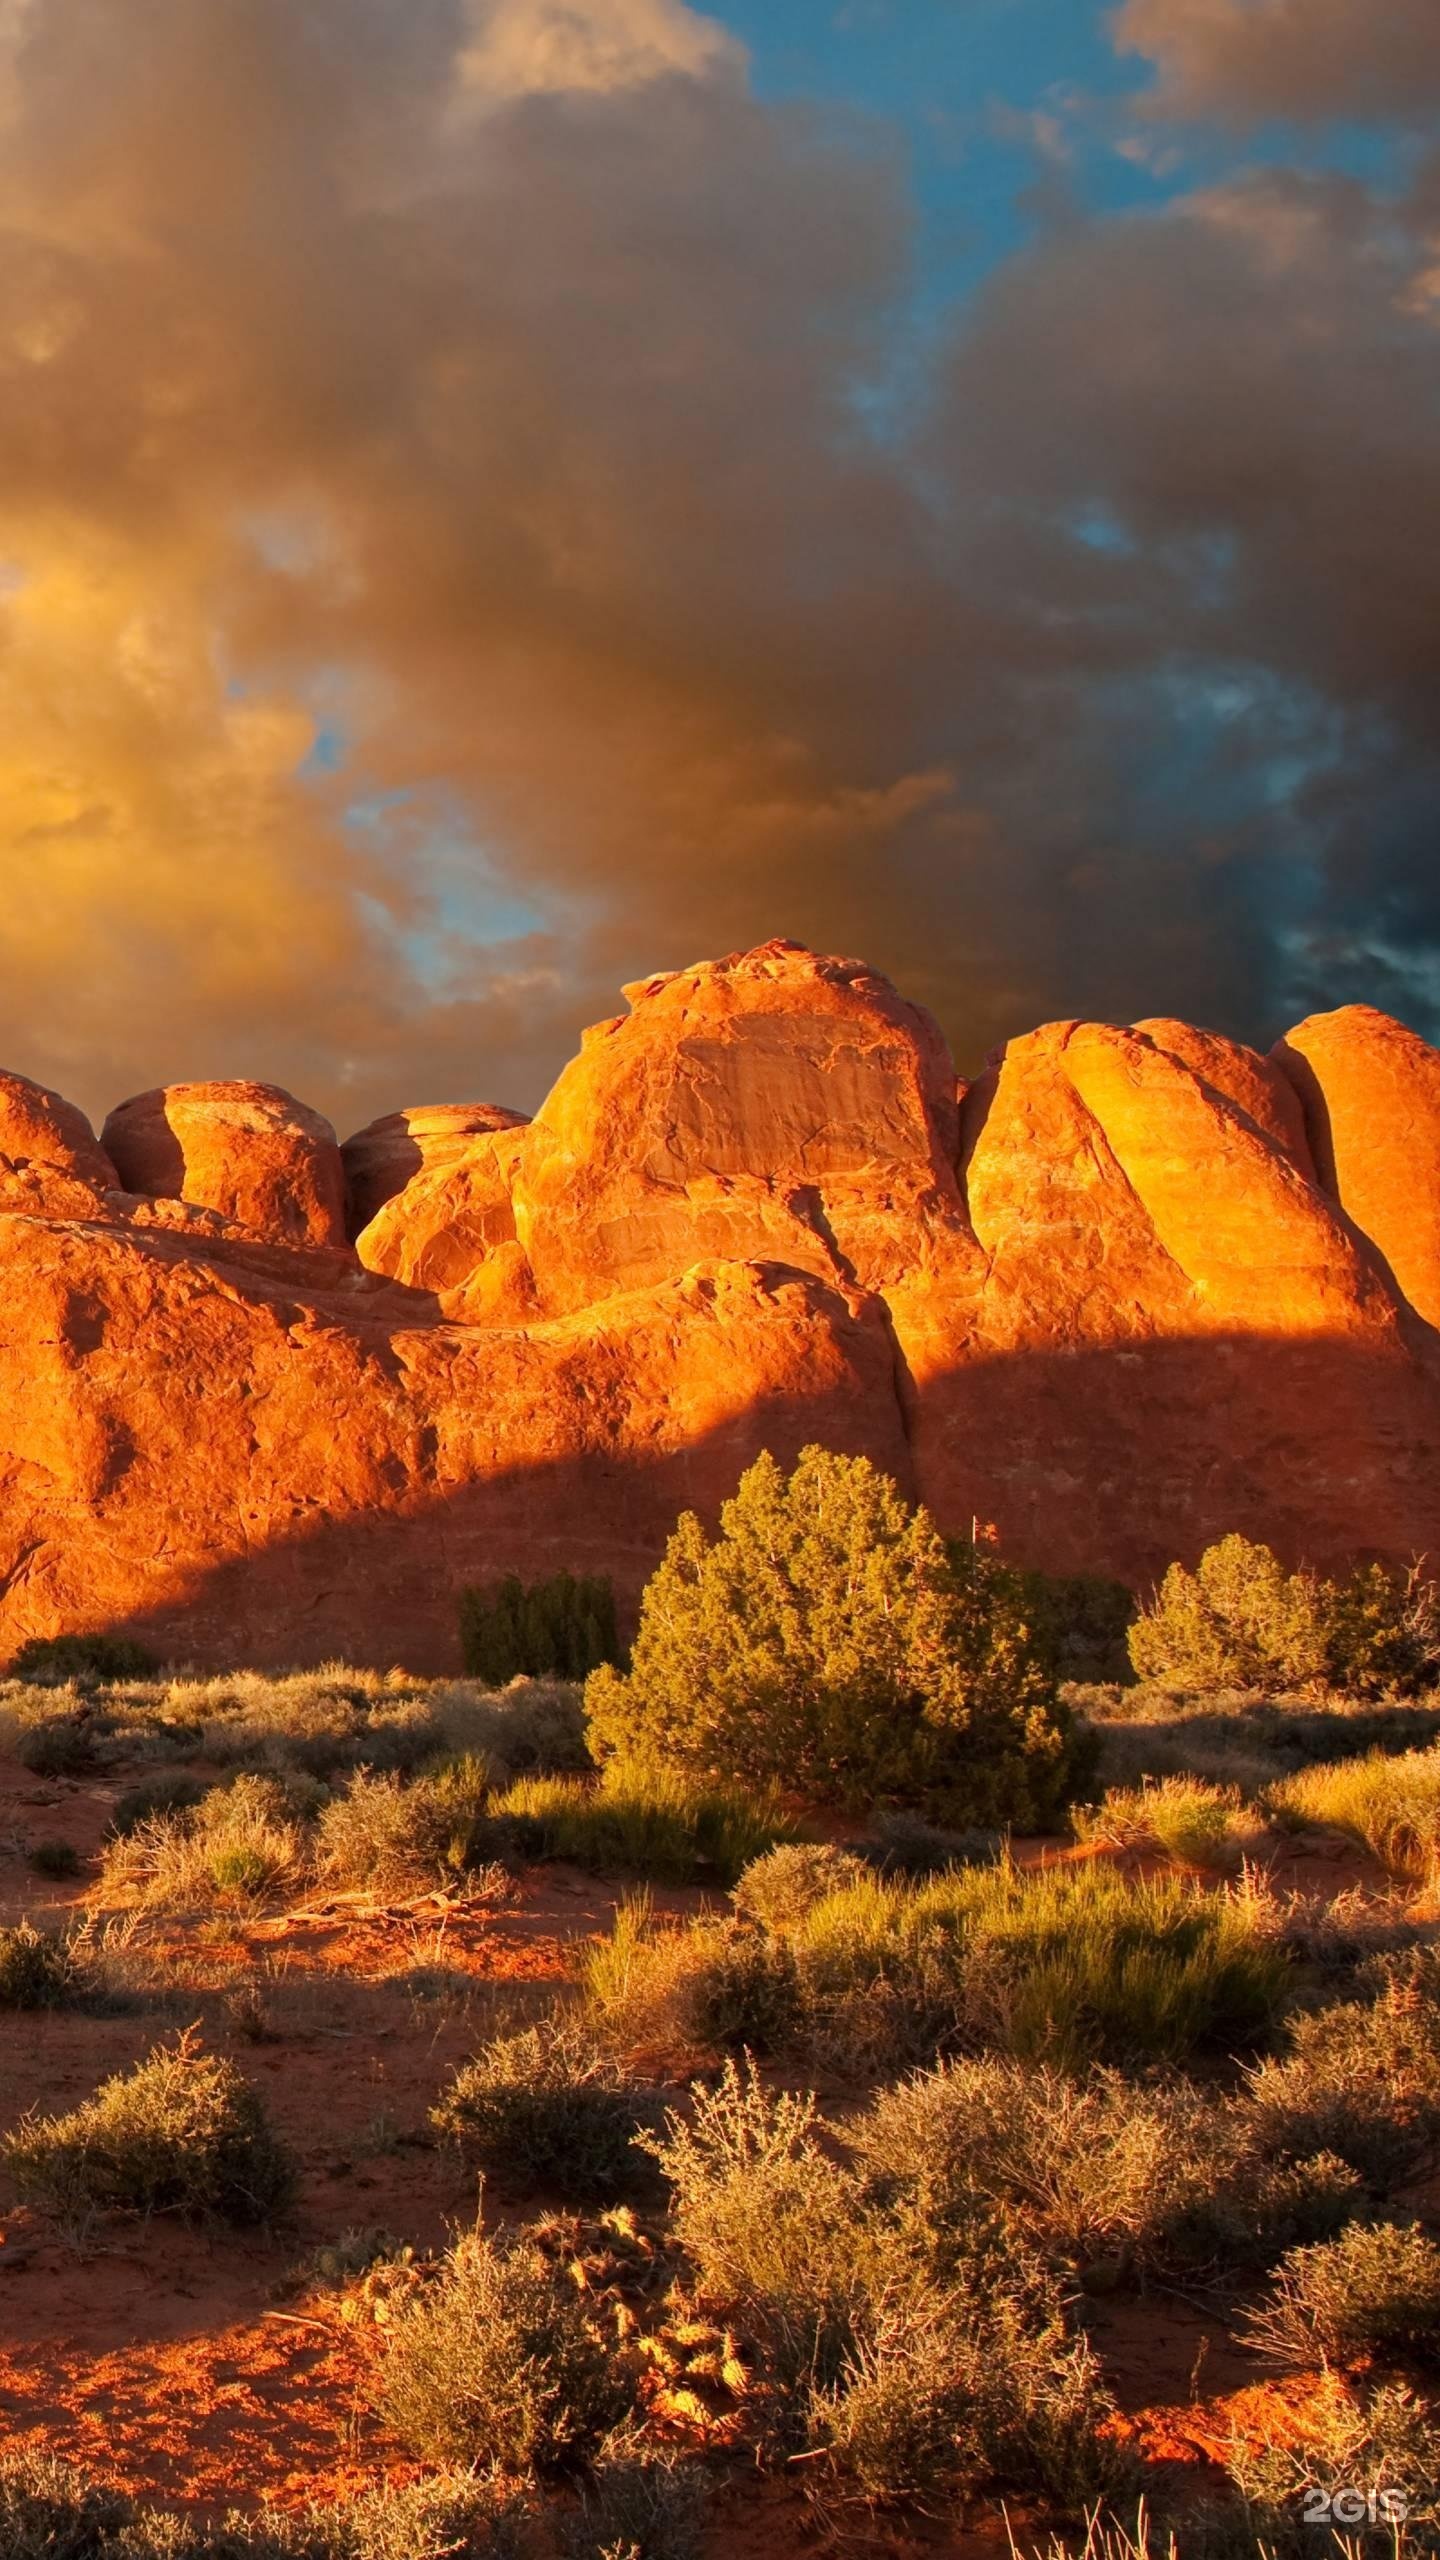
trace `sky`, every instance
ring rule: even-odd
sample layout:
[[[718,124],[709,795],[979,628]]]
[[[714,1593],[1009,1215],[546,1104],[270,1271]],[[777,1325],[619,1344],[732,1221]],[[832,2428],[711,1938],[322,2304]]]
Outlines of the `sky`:
[[[1267,1044],[1307,1011],[1365,999],[1440,1038],[1440,8],[1421,0],[534,0],[0,0],[0,1059],[100,1113],[152,1084],[248,1074],[288,1086],[348,1130],[404,1104],[483,1098],[530,1109],[624,982],[783,935],[876,964],[938,1014],[966,1071],[997,1042],[1052,1018],[1184,1016]]]

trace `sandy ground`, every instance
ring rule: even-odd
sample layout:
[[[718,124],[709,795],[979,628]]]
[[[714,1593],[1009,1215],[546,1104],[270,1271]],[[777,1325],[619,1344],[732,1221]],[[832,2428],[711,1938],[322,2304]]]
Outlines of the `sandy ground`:
[[[379,2227],[425,2250],[476,2211],[476,2183],[425,2138],[426,2113],[451,2069],[488,2034],[534,2015],[573,1973],[582,1942],[607,1929],[621,1890],[560,1869],[533,1870],[510,1904],[451,1910],[316,1897],[292,1915],[169,1926],[149,1938],[147,1964],[163,1963],[166,2002],[108,2016],[0,2012],[0,2131],[30,2111],[60,2112],[192,2020],[256,2080],[301,2169],[300,2204],[282,2236],[263,2239],[187,2229],[168,2220],[62,2235],[0,2191],[0,2420],[8,2443],[33,2442],[145,2496],[206,2510],[327,2499],[414,2471],[374,2418],[370,2386],[380,2333],[342,2319],[335,2296],[306,2289],[296,2272],[313,2252],[353,2228]],[[1203,2305],[1157,2288],[1144,2298],[1091,2304],[1085,2317],[1130,2435],[1158,2488],[1216,2478],[1218,2453],[1235,2426],[1302,2431],[1320,2377],[1266,2378]],[[1007,2550],[1006,2520],[995,2504],[902,2525],[852,2510],[823,2512],[793,2483],[720,2459],[710,2548],[715,2560],[766,2560],[826,2546],[972,2560]],[[0,1917],[80,1918],[93,1859],[122,1779],[44,1782],[0,1760]],[[1278,1883],[1309,1892],[1384,1891],[1378,1869],[1332,1843],[1307,1839],[1274,1851]],[[52,1883],[26,1866],[26,1848],[63,1838],[88,1864],[76,1878]],[[661,1908],[699,1910],[701,1894],[660,1894]],[[247,2033],[239,2011],[257,2004],[263,2036]],[[1034,1843],[1027,1857],[1065,1855],[1058,1843]]]

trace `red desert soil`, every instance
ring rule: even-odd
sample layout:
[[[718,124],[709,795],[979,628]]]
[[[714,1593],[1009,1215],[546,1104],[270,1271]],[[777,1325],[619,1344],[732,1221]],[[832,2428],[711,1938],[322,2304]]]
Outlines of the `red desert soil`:
[[[448,1910],[315,1894],[292,1914],[170,1924],[147,1938],[147,1965],[161,1961],[171,1998],[111,2016],[0,2014],[0,2132],[30,2107],[60,2112],[192,2018],[257,2081],[301,2168],[300,2208],[283,2240],[205,2233],[162,2221],[65,2237],[21,2206],[0,2212],[0,2424],[11,2443],[33,2442],[160,2501],[204,2509],[336,2499],[412,2470],[371,2412],[369,2380],[382,2339],[341,2320],[333,2297],[296,2286],[297,2264],[348,2229],[377,2226],[426,2248],[476,2209],[476,2188],[451,2158],[420,2140],[436,2089],[486,2032],[531,2015],[547,1989],[573,1973],[578,1944],[608,1927],[621,1890],[560,1868],[530,1874],[510,1903]],[[1093,2303],[1091,2332],[1137,2450],[1166,2484],[1209,2478],[1230,2427],[1301,2425],[1313,2382],[1268,2383],[1204,2308],[1158,2290],[1142,2301]],[[1004,2518],[992,2501],[946,2518],[895,2523],[849,2508],[826,2515],[788,2480],[761,2480],[740,2457],[729,2463],[708,2546],[713,2560],[768,2560],[837,2539],[858,2552],[933,2553],[937,2560],[997,2560],[1007,2547]],[[56,1883],[30,1871],[22,1853],[41,1839],[64,1839],[93,1859],[118,1785],[36,1778],[0,1761],[0,1916],[75,1916],[88,1878]],[[1288,1844],[1279,1861],[1287,1888],[1329,1892],[1382,1881],[1369,1863],[1311,1841]],[[253,1988],[274,2028],[273,2041],[247,2037],[227,2008],[227,1989]],[[706,1897],[681,1891],[656,1895],[662,1909],[694,1913]],[[1027,1860],[1066,1854],[1057,1841],[1022,1844]]]

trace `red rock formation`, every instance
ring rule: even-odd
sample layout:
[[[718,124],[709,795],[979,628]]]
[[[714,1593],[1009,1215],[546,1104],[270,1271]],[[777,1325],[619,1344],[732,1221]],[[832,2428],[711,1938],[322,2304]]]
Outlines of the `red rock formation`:
[[[1303,1021],[1272,1053],[1303,1105],[1318,1179],[1383,1258],[1405,1296],[1430,1325],[1440,1324],[1440,1055],[1412,1032],[1370,1006],[1353,1005]]]
[[[198,1660],[453,1660],[455,1592],[469,1579],[574,1565],[638,1588],[683,1503],[713,1511],[759,1447],[789,1455],[811,1437],[872,1454],[956,1528],[993,1519],[1017,1556],[1141,1577],[1234,1526],[1324,1563],[1440,1544],[1440,1337],[1431,1331],[1440,1260],[1407,1248],[1401,1167],[1440,1145],[1440,1058],[1378,1015],[1306,1024],[1273,1064],[1221,1036],[1158,1020],[1129,1030],[1062,1022],[1011,1043],[962,1095],[935,1023],[864,967],[778,944],[633,988],[630,1014],[593,1031],[532,1124],[480,1106],[394,1116],[348,1143],[359,1252],[340,1248],[339,1158],[325,1123],[264,1086],[184,1087],[123,1107],[106,1133],[125,1192],[79,1116],[18,1078],[0,1087],[0,1149],[22,1191],[0,1197],[0,1650],[35,1632],[105,1622]]]
[[[239,1081],[183,1084],[141,1094],[118,1106],[105,1122],[104,1141],[124,1186],[135,1195],[178,1199],[212,1209],[256,1235],[279,1244],[324,1247],[346,1242],[344,1178],[336,1136],[328,1121],[275,1086]]]
[[[523,1125],[525,1116],[493,1104],[475,1103],[411,1108],[380,1117],[346,1141],[341,1150],[347,1188],[349,1233],[357,1237],[385,1204],[400,1193],[416,1176],[461,1162],[475,1137]]]

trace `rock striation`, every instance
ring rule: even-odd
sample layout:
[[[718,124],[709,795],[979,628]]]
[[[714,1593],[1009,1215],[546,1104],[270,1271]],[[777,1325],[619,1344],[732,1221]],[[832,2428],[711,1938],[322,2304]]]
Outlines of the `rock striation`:
[[[448,1667],[460,1587],[506,1571],[605,1570],[633,1596],[682,1506],[713,1512],[761,1446],[788,1458],[810,1439],[870,1454],[960,1532],[982,1518],[1025,1560],[1143,1580],[1233,1526],[1325,1565],[1362,1553],[1406,1558],[1440,1540],[1440,1058],[1389,1018],[1359,1006],[1303,1024],[1269,1056],[1178,1022],[1051,1024],[1009,1044],[963,1089],[936,1023],[865,965],[777,943],[630,987],[628,1012],[593,1029],[533,1121],[483,1103],[395,1113],[338,1147],[327,1123],[272,1086],[179,1085],[119,1106],[98,1144],[79,1112],[19,1076],[0,1077],[0,1657],[29,1635],[103,1624],[202,1663],[351,1658]]]

